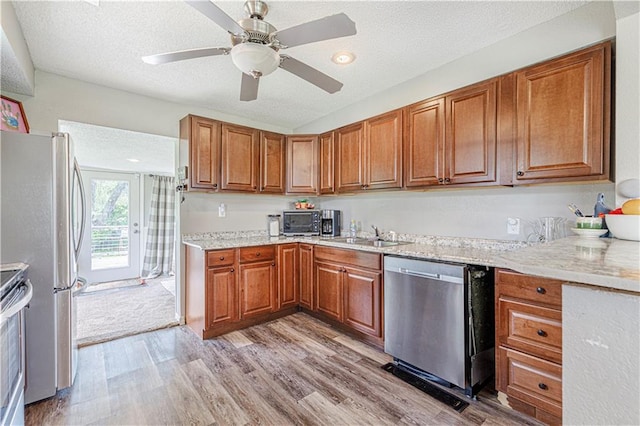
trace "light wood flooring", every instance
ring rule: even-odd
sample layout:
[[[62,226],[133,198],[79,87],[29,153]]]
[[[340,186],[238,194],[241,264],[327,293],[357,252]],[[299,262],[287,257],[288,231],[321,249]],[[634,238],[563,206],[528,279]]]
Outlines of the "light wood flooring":
[[[189,424],[224,425],[267,424],[351,425],[356,424],[384,425],[392,424],[435,425],[444,424],[467,425],[508,425],[537,423],[497,404],[490,392],[483,391],[463,412],[459,413],[382,370],[380,366],[390,361],[390,357],[379,350],[358,341],[303,313],[299,313],[203,342],[185,326],[154,331],[86,347],[80,349],[78,373],[74,386],[49,399],[26,407],[26,425],[130,424],[135,425]]]

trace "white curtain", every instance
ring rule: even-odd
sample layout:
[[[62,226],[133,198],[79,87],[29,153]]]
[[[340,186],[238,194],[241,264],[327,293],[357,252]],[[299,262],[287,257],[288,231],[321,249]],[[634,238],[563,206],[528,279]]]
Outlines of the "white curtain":
[[[174,202],[175,198],[174,177],[152,176],[153,182],[149,218],[149,222],[142,274],[142,278],[153,278],[163,275],[173,275],[175,206]]]

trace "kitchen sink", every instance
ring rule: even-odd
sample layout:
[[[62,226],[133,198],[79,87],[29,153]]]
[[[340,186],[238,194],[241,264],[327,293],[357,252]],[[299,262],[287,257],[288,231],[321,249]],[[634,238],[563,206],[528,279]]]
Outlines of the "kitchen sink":
[[[363,246],[380,247],[391,247],[401,245],[411,244],[411,242],[397,241],[373,240],[366,239],[362,238],[342,237],[334,238],[331,241],[350,244]]]

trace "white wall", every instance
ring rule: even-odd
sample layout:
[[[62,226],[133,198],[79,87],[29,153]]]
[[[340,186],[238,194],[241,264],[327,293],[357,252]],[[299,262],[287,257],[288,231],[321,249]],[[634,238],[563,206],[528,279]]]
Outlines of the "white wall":
[[[179,137],[179,120],[188,114],[194,114],[281,133],[291,133],[291,129],[282,128],[252,121],[248,118],[229,115],[223,112],[164,101],[63,77],[53,74],[37,71],[35,76],[36,84],[35,97],[30,97],[11,93],[11,97],[22,102],[31,130],[56,131],[59,119],[171,137]]]
[[[615,141],[617,154],[615,158],[617,183],[630,178],[640,178],[640,44],[640,13],[634,14],[617,20],[616,59],[616,82],[617,86],[615,108]],[[619,196],[616,203],[621,204],[627,199]]]
[[[447,189],[422,192],[399,192],[371,193],[347,197],[323,198],[318,199],[321,208],[343,210],[343,227],[347,227],[351,220],[355,219],[363,231],[372,232],[371,225],[375,225],[383,231],[393,230],[401,233],[413,233],[431,235],[513,240],[525,241],[532,230],[527,222],[543,216],[559,216],[567,219],[567,234],[576,217],[567,208],[568,203],[576,203],[585,214],[593,214],[597,193],[604,192],[606,200],[613,204],[613,183],[599,183],[598,184],[530,186],[526,187],[499,187],[483,189]],[[508,217],[521,219],[521,233],[517,235],[506,234],[507,221]]]
[[[636,294],[628,294],[571,285],[563,285],[563,423],[569,425],[640,425],[640,296]]]

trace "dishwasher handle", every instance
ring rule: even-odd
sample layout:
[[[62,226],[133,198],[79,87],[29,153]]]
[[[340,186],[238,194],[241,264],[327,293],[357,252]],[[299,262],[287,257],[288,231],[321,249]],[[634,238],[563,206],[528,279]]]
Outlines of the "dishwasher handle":
[[[434,280],[445,281],[453,283],[463,284],[464,282],[463,278],[444,275],[436,273],[431,273],[422,271],[418,271],[400,267],[397,272],[404,275],[409,275],[421,278],[425,278]]]

